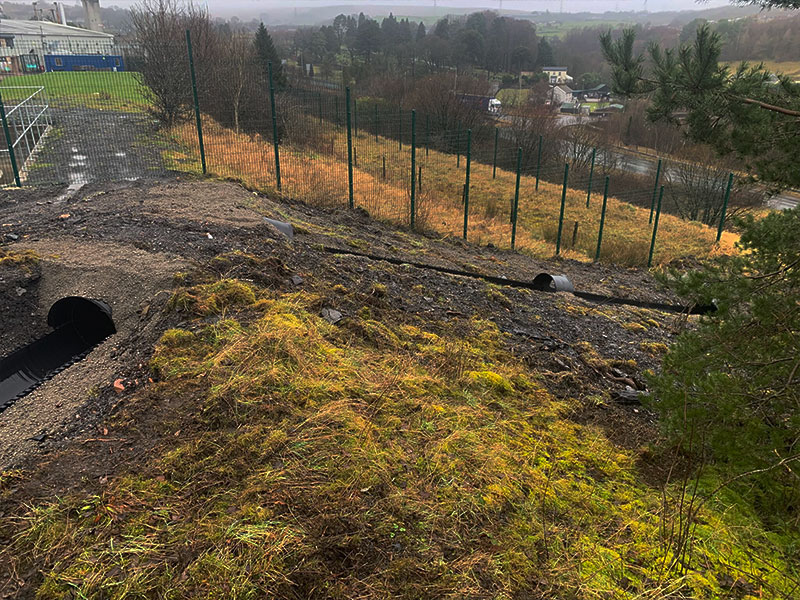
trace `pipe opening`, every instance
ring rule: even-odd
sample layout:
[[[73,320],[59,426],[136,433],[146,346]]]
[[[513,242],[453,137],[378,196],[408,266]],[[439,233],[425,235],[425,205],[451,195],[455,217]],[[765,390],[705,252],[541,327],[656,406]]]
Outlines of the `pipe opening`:
[[[547,273],[539,273],[534,279],[532,283],[534,289],[541,291],[555,292],[559,291],[571,292],[575,291],[573,284],[565,275],[551,275]]]
[[[54,375],[84,356],[98,344],[116,332],[111,307],[102,301],[73,296],[60,299],[50,307],[47,320],[53,331],[8,355],[0,361],[0,412],[8,407],[43,381]]]

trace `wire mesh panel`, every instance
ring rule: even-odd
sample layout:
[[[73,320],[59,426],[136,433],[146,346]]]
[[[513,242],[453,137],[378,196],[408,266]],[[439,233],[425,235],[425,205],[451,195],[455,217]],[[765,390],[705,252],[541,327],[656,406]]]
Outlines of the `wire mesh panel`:
[[[19,47],[0,85],[11,134],[11,145],[18,163],[22,182],[31,185],[54,183],[82,183],[99,180],[133,179],[164,170],[158,130],[148,110],[147,94],[135,69],[136,59],[123,56],[122,51],[73,41],[68,48],[48,48],[47,55]],[[3,184],[12,181],[4,167]]]

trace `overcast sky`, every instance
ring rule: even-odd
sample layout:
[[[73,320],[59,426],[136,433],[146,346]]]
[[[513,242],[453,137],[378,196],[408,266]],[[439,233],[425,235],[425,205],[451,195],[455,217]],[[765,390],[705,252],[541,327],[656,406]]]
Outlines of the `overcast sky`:
[[[273,9],[305,8],[318,6],[359,5],[365,13],[385,14],[385,6],[409,6],[408,14],[413,14],[413,6],[433,7],[433,0],[427,2],[419,0],[363,0],[359,2],[328,0],[233,0],[197,0],[200,4],[205,3],[213,15],[228,17],[234,15],[238,15],[243,18]],[[730,4],[725,0],[712,0],[700,3],[692,0],[563,0],[563,9],[566,12],[578,12],[633,11],[695,10]],[[437,0],[436,4],[443,15],[447,13],[448,9],[466,7],[477,10],[484,8],[498,9],[501,5],[505,9],[527,11],[545,11],[558,12],[562,4],[562,0],[474,0],[473,0]],[[101,5],[127,7],[135,4],[136,0],[101,0]]]

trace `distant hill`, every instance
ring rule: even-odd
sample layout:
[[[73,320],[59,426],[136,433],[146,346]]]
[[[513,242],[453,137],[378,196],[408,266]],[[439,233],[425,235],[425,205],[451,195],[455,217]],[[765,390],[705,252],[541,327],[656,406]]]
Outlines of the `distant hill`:
[[[394,14],[397,18],[408,17],[428,23],[432,23],[446,15],[465,15],[482,9],[473,7],[447,7],[396,5],[383,5],[346,4],[335,6],[295,7],[278,7],[261,9],[257,18],[272,26],[283,27],[321,25],[331,21],[338,14],[357,14],[362,12],[375,19]],[[561,13],[537,11],[501,10],[495,12],[521,19],[530,19],[538,22],[579,23],[590,25],[592,21],[605,22],[625,22],[656,25],[667,25],[682,26],[697,18],[709,20],[734,19],[756,15],[763,11],[758,6],[726,6],[696,10],[652,12],[640,11],[621,11]],[[778,17],[791,12],[772,10],[769,16]],[[250,14],[241,14],[240,19],[249,20]]]

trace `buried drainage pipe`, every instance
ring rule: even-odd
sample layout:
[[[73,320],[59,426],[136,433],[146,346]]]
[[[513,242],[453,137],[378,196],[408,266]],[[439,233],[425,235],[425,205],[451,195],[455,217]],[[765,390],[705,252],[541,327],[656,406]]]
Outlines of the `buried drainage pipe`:
[[[327,247],[322,247],[327,253],[354,256],[376,261],[382,261],[397,265],[407,265],[417,268],[476,279],[499,285],[545,292],[567,292],[586,300],[599,303],[625,305],[677,313],[696,314],[705,314],[716,311],[716,307],[712,305],[699,305],[685,306],[610,296],[588,292],[576,291],[571,281],[564,275],[551,275],[547,273],[542,273],[536,276],[533,281],[522,281],[423,263],[419,263],[385,256],[368,254],[346,249]]]
[[[0,360],[0,413],[8,408],[38,385],[84,357],[97,345],[116,332],[109,305],[101,301],[73,296],[60,299],[51,306],[47,320],[53,331],[17,350]]]

